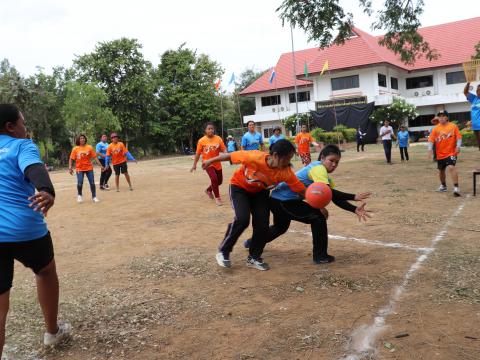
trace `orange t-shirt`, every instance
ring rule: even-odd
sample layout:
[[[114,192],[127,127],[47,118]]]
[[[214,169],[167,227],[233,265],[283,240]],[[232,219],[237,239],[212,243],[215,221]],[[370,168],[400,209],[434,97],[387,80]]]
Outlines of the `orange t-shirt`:
[[[298,179],[293,171],[290,167],[283,169],[270,168],[267,163],[268,154],[264,152],[256,150],[249,151],[237,151],[231,153],[231,161],[234,163],[241,163],[242,165],[232,176],[230,183],[252,193],[256,193],[265,190],[269,190],[273,188],[281,182],[286,182],[292,191],[299,192],[306,188]]]
[[[111,157],[111,161],[112,165],[115,165],[123,163],[127,161],[126,155],[125,155],[128,151],[124,144],[120,142],[115,143],[111,142],[107,149],[106,155]]]
[[[197,145],[196,154],[202,155],[202,163],[209,159],[218,156],[220,152],[226,152],[226,148],[223,141],[221,137],[215,135],[211,138],[204,136],[199,140]],[[221,163],[218,162],[211,165],[213,167],[218,170],[222,169]]]
[[[76,171],[88,171],[93,170],[93,166],[91,162],[91,159],[96,157],[96,154],[91,145],[86,145],[82,146],[75,146],[72,150],[70,155],[70,159],[75,160],[75,165]]]
[[[303,133],[301,132],[295,136],[295,143],[297,144],[298,148],[298,153],[310,153],[310,145],[314,140],[310,133]]]
[[[456,148],[457,144],[457,140],[461,139],[462,137],[456,125],[449,122],[443,125],[441,123],[434,127],[429,137],[428,141],[434,143],[436,152],[436,158],[439,160],[446,158],[450,156],[457,156]]]

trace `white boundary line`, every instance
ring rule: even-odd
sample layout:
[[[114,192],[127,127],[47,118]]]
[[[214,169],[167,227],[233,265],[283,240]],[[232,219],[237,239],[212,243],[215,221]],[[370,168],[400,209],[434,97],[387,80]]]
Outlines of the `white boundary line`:
[[[350,241],[357,242],[362,244],[369,245],[380,246],[389,248],[409,250],[418,252],[423,253],[429,253],[434,249],[431,247],[421,247],[409,245],[405,245],[400,243],[390,243],[377,240],[371,240],[359,238],[352,237],[348,237],[337,235],[328,235],[329,239],[335,240],[346,241]],[[307,235],[311,235],[310,231],[289,230],[290,233],[299,233]]]
[[[467,199],[470,195],[467,195],[466,199],[462,202],[453,214],[447,221],[437,235],[431,240],[431,250],[419,256],[415,262],[411,265],[409,269],[405,274],[402,283],[396,287],[387,305],[379,310],[372,324],[368,325],[362,325],[353,331],[349,348],[350,354],[339,358],[345,360],[359,360],[363,357],[375,351],[375,343],[378,335],[386,329],[386,317],[393,313],[396,305],[401,296],[405,291],[409,281],[427,259],[429,254],[435,250],[437,244],[444,239],[448,228],[456,217],[461,213],[464,208]]]

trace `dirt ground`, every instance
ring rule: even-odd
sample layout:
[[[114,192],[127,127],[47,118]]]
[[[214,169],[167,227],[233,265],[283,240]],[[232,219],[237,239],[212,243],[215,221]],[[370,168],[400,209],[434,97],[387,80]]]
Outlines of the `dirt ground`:
[[[7,329],[6,359],[340,359],[352,352],[352,333],[363,325],[370,325],[380,310],[390,302],[396,287],[403,283],[407,272],[457,209],[463,205],[463,211],[449,223],[443,237],[406,284],[404,291],[385,320],[387,326],[374,340],[374,350],[355,355],[357,359],[413,359],[480,360],[480,256],[478,215],[480,211],[480,198],[472,197],[472,169],[480,166],[480,152],[472,147],[462,151],[459,162],[461,198],[452,197],[449,178],[449,193],[437,193],[438,182],[435,164],[426,160],[426,146],[421,144],[410,147],[411,159],[407,164],[400,163],[398,149],[393,149],[394,165],[386,165],[380,145],[369,145],[363,154],[347,148],[337,171],[333,175],[339,190],[350,192],[373,191],[368,207],[375,211],[373,220],[360,225],[354,215],[329,204],[330,252],[338,261],[327,265],[314,265],[311,261],[311,238],[308,226],[292,222],[291,231],[267,246],[264,257],[271,267],[270,271],[262,272],[246,267],[244,263],[247,253],[240,242],[233,251],[231,269],[218,268],[214,255],[233,213],[228,203],[227,184],[220,187],[226,206],[218,207],[202,193],[209,183],[205,172],[189,173],[191,157],[169,158],[129,164],[135,191],[129,192],[122,178],[120,194],[114,191],[99,192],[100,203],[76,203],[75,178],[64,172],[51,173],[57,192],[56,204],[47,219],[53,237],[61,286],[60,318],[73,324],[73,339],[57,349],[44,349],[41,345],[43,330],[32,273],[17,264]],[[226,184],[235,167],[224,165]],[[84,186],[84,198],[89,199],[89,188]],[[240,240],[249,237],[250,229]]]

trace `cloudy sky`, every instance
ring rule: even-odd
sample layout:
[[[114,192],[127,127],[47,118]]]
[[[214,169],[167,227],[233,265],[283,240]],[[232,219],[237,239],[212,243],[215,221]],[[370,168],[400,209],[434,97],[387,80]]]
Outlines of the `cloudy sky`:
[[[98,41],[107,41],[122,37],[136,38],[142,43],[144,56],[154,64],[158,64],[160,54],[169,49],[176,48],[185,41],[189,47],[207,54],[225,68],[224,81],[234,72],[238,74],[246,68],[265,69],[274,65],[280,54],[291,50],[290,28],[283,28],[275,10],[281,4],[281,0],[178,0],[174,1],[128,0],[18,0],[14,1],[0,0],[0,58],[6,58],[24,75],[34,74],[38,65],[48,71],[56,65],[70,66],[75,56],[91,52]],[[425,0],[425,11],[421,24],[425,26],[480,16],[480,6],[472,6],[473,0]],[[369,32],[372,20],[358,10],[358,0],[340,0],[346,9],[354,14],[355,25]],[[314,47],[314,43],[308,43],[305,34],[300,31],[294,31],[295,49]],[[378,4],[383,1],[373,0]]]

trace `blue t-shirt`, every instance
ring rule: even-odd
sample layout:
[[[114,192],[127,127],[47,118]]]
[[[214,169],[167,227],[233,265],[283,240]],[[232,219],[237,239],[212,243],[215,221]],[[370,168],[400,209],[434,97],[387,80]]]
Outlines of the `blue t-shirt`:
[[[9,242],[19,242],[32,240],[40,238],[46,235],[48,231],[46,223],[43,214],[34,211],[29,206],[31,202],[27,199],[31,196],[35,194],[35,188],[25,177],[24,172],[27,167],[33,164],[42,163],[38,149],[34,143],[28,139],[19,139],[11,137],[7,135],[0,135],[0,243]]]
[[[472,130],[480,130],[480,98],[475,95],[471,93],[467,93],[467,99],[471,104],[471,112]]]
[[[109,145],[107,142],[98,142],[96,146],[96,152],[99,153],[100,153],[106,156],[106,152]],[[99,161],[100,159],[106,159],[99,156],[98,156]]]
[[[260,145],[263,145],[263,138],[261,134],[257,132],[253,133],[248,132],[243,135],[241,145],[244,149],[245,150],[258,150],[260,149]]]
[[[292,200],[302,200],[301,196],[297,193],[293,192],[285,182],[281,182],[271,193],[271,197],[277,200],[283,201]],[[322,161],[314,161],[307,166],[301,169],[295,173],[298,179],[307,187],[315,181],[311,178],[310,173],[314,167],[322,165]],[[329,177],[327,172],[324,166],[320,166],[322,167],[316,168],[319,170],[315,177],[323,179],[321,181],[326,183],[328,182],[332,189],[334,186],[333,181]]]
[[[409,135],[408,131],[404,130],[406,131],[398,131],[397,136],[399,147],[405,148],[403,147],[408,147],[408,143]]]
[[[280,140],[285,139],[284,135],[282,134],[278,135],[280,136],[272,135],[269,139],[269,146],[271,146],[276,142]]]
[[[227,143],[227,152],[232,152],[237,151],[237,149],[236,142],[233,140],[229,140]]]

